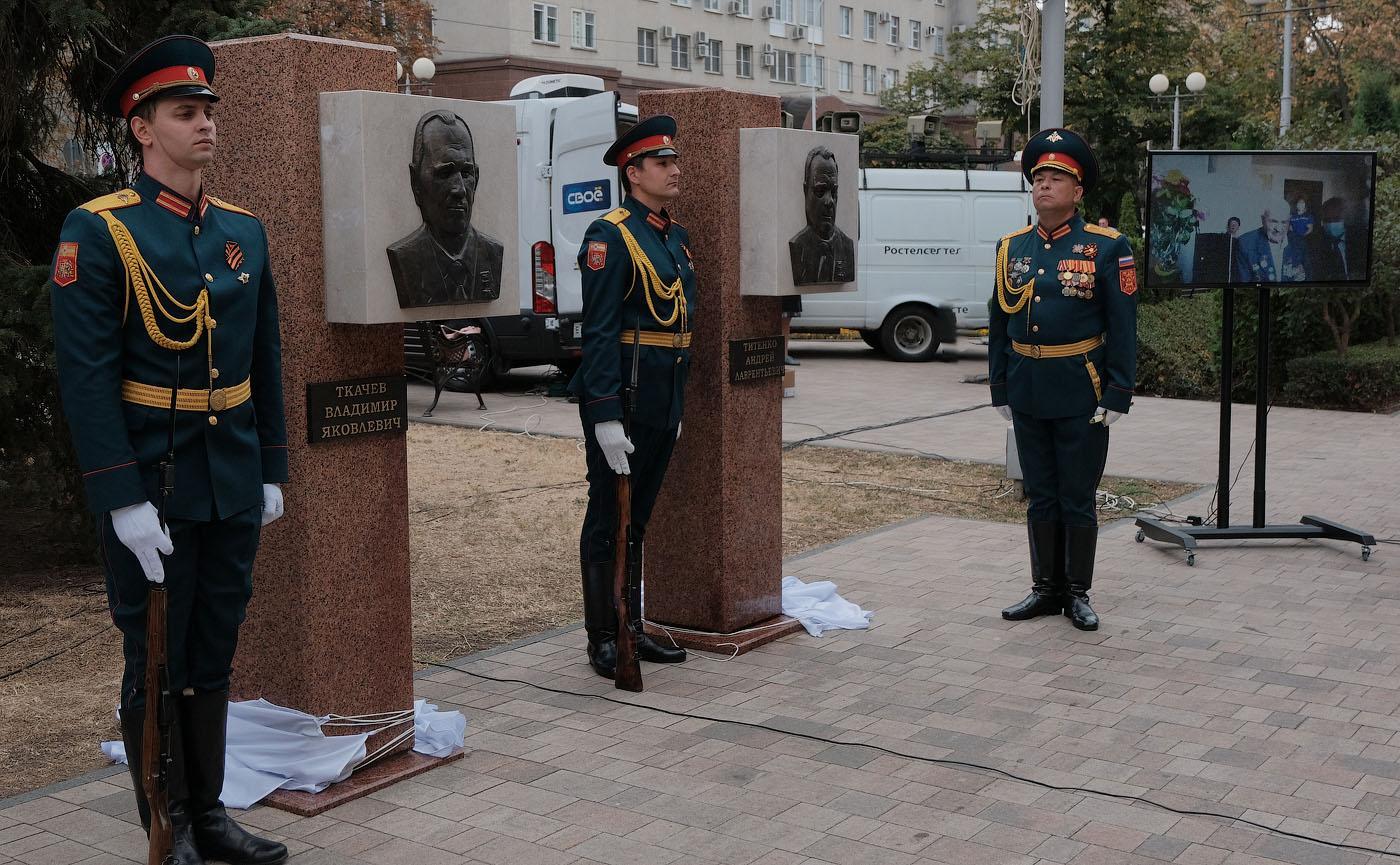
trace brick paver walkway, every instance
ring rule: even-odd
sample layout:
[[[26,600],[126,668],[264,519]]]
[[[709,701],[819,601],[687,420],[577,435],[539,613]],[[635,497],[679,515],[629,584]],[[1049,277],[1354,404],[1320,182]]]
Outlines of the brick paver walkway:
[[[1354,544],[1269,542],[1205,546],[1194,569],[1164,545],[1136,544],[1126,521],[1104,530],[1094,597],[1105,627],[1081,634],[1060,617],[1013,625],[999,619],[999,607],[1022,597],[1028,580],[1022,527],[932,516],[859,537],[787,563],[787,574],[836,581],[844,595],[877,613],[870,630],[788,638],[730,661],[698,655],[680,667],[645,666],[647,691],[622,707],[601,697],[622,698],[585,666],[580,629],[463,660],[463,669],[598,696],[565,696],[440,669],[418,680],[418,694],[468,714],[466,759],[310,820],[259,808],[243,818],[293,846],[297,865],[419,865],[616,863],[620,865],[1149,865],[1359,865],[1400,859],[1342,851],[1210,818],[1042,787],[985,773],[716,721],[680,718],[639,707],[651,706],[992,767],[1048,784],[1148,797],[1180,809],[1212,811],[1327,840],[1400,851],[1400,568],[1391,545],[1363,564]],[[1304,510],[1350,522],[1384,537],[1400,536],[1400,418],[1275,409],[1270,420],[1272,519],[1291,521]],[[0,805],[0,863],[103,865],[145,860],[123,772]],[[805,356],[798,400],[787,402],[788,417],[833,430],[984,402],[985,389],[956,382],[981,362],[919,366]],[[1214,405],[1144,399],[1114,432],[1112,471],[1204,481],[1214,477]],[[887,444],[989,460],[1000,452],[1000,427],[986,408],[897,430]],[[817,385],[861,374],[841,367],[867,367],[863,414],[815,408]],[[1236,488],[1237,520],[1247,515],[1249,470]]]

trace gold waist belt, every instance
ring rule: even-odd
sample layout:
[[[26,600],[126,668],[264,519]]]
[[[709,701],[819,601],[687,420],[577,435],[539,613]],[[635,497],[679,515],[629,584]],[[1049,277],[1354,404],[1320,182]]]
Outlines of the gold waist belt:
[[[174,403],[179,410],[204,412],[230,409],[247,401],[251,396],[250,380],[232,387],[207,390],[201,389],[179,389]],[[122,399],[129,402],[156,408],[168,408],[171,404],[171,389],[125,380],[122,384]]]
[[[1013,341],[1012,346],[1015,352],[1023,356],[1034,358],[1050,358],[1067,357],[1086,353],[1102,345],[1105,341],[1103,335],[1068,344],[1056,345],[1044,345],[1026,344]]]
[[[691,332],[673,333],[642,331],[640,335],[640,344],[650,346],[666,348],[690,348],[692,337]],[[625,345],[632,345],[638,335],[636,331],[629,333],[624,331],[620,336],[620,342]]]

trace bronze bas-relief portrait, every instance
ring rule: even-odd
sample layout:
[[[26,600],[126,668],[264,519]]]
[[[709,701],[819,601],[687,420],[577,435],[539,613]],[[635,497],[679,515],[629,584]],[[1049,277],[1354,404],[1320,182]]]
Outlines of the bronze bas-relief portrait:
[[[805,160],[803,187],[806,227],[789,241],[789,247],[794,285],[843,283],[853,281],[855,277],[855,244],[836,224],[839,171],[836,157],[827,147],[819,146],[809,151]]]
[[[452,112],[438,110],[423,115],[416,124],[409,174],[413,194],[424,223],[409,235],[389,245],[386,251],[401,308],[493,301],[500,296],[503,244],[471,225],[479,175],[471,133],[464,119]]]

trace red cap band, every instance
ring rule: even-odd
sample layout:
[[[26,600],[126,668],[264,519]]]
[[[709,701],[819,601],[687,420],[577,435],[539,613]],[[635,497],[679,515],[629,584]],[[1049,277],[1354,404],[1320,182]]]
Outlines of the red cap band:
[[[673,138],[669,135],[657,135],[642,139],[632,144],[624,153],[620,163],[624,165],[636,157],[650,151],[673,146]]]
[[[1043,167],[1055,168],[1069,173],[1079,180],[1083,181],[1083,170],[1079,163],[1067,154],[1056,152],[1047,152],[1039,157],[1031,173],[1032,175]]]
[[[203,70],[196,66],[173,66],[158,70],[142,78],[129,86],[121,96],[120,105],[123,116],[129,116],[138,103],[154,94],[174,86],[183,85],[198,85],[210,87]]]

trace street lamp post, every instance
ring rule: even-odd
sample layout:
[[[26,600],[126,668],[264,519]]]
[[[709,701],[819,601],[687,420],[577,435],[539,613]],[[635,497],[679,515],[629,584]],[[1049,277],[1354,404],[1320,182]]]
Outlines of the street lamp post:
[[[412,93],[415,86],[414,78],[420,90],[430,90],[430,83],[436,72],[436,65],[430,58],[420,57],[412,62],[411,66],[407,71],[401,62],[396,62],[396,79],[402,81],[400,87],[402,93]]]
[[[1171,98],[1173,103],[1172,150],[1180,150],[1180,124],[1181,98],[1180,85],[1175,86],[1173,94],[1169,97],[1165,95],[1168,88],[1172,86],[1167,75],[1158,73],[1149,80],[1149,88],[1156,98]],[[1206,87],[1206,78],[1201,72],[1193,72],[1186,76],[1185,83],[1188,90],[1187,98],[1199,95]]]
[[[1315,0],[1314,5],[1294,6],[1294,0],[1284,0],[1282,11],[1267,12],[1262,9],[1272,0],[1245,0],[1246,4],[1258,11],[1244,13],[1246,17],[1259,17],[1278,14],[1283,16],[1283,38],[1279,133],[1281,137],[1285,135],[1291,126],[1291,110],[1293,98],[1291,93],[1292,75],[1292,46],[1294,34],[1294,12],[1322,12],[1339,5],[1328,0]]]

